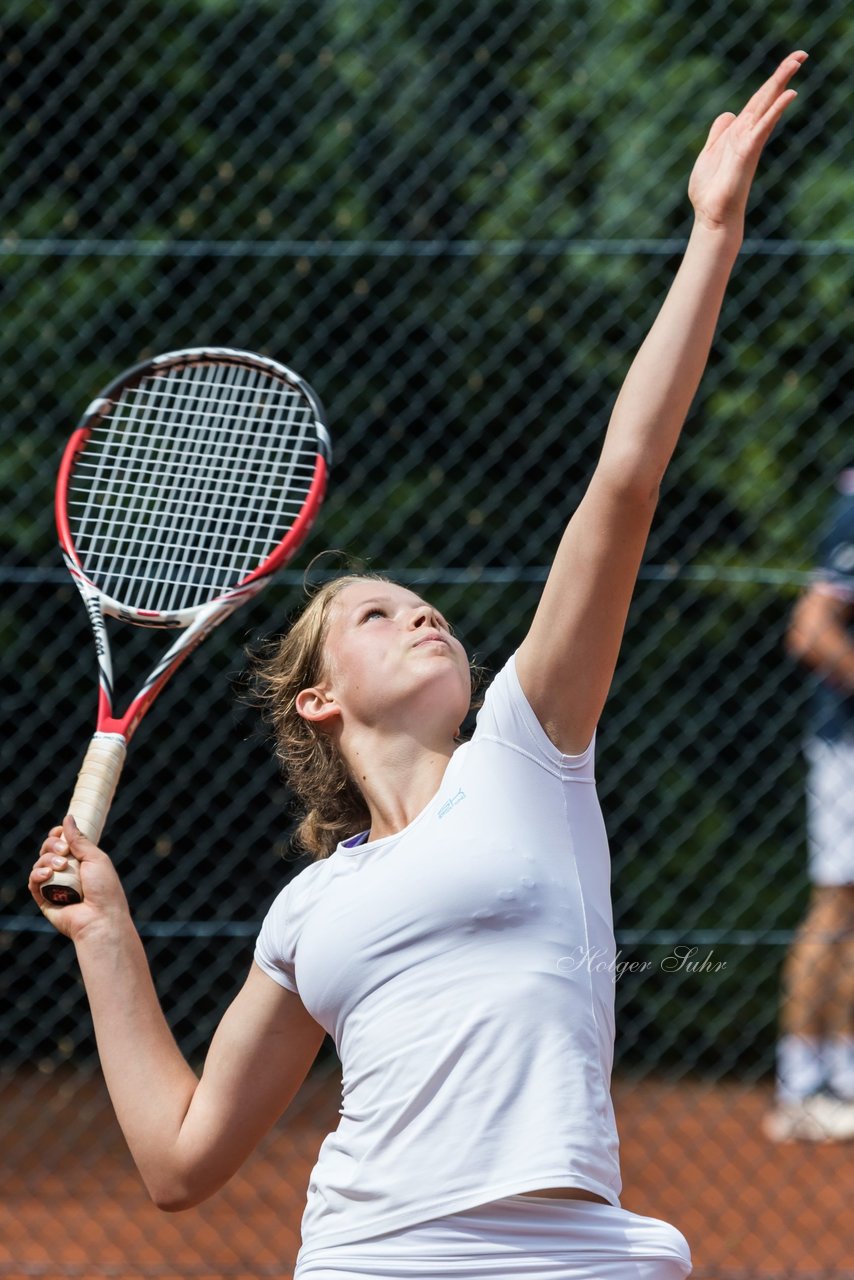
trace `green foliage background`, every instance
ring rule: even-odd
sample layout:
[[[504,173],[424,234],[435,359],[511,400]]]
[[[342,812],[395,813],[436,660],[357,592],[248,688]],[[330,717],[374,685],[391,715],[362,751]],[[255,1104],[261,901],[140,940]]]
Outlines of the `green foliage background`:
[[[621,979],[621,1056],[625,1064],[763,1073],[771,1060],[780,951],[806,900],[801,741],[808,684],[780,647],[788,611],[810,565],[835,474],[851,454],[852,206],[850,84],[854,17],[841,3],[746,4],[480,0],[460,6],[393,0],[324,0],[290,4],[212,0],[86,4],[7,0],[2,14],[4,183],[0,199],[0,475],[7,602],[0,608],[10,729],[2,745],[7,811],[15,815],[4,868],[7,947],[48,986],[58,963],[52,941],[33,931],[20,862],[62,805],[90,725],[88,644],[58,566],[50,505],[54,470],[70,425],[103,381],[149,352],[211,342],[271,352],[305,374],[327,403],[335,442],[334,484],[312,549],[342,547],[429,590],[483,661],[494,669],[521,639],[561,530],[585,488],[620,381],[669,284],[690,225],[686,177],[713,117],[742,103],[788,49],[809,49],[798,101],[767,148],[711,364],[668,478],[599,741],[599,788],[613,845],[615,912],[626,958],[659,958],[677,943],[715,948],[726,974]],[[110,829],[136,893],[141,921],[219,922],[256,920],[281,878],[285,799],[261,742],[237,750],[253,725],[226,690],[243,633],[222,635],[143,729]],[[87,1039],[69,1031],[81,1007],[75,990],[52,1022],[10,1012],[11,1045],[38,1042],[47,1062],[92,1051]],[[166,969],[180,1035],[197,1052],[210,1031],[179,943]],[[253,624],[267,629],[298,603],[297,573],[257,605]],[[244,971],[247,941],[218,944],[224,1001]],[[217,892],[198,888],[198,858]]]

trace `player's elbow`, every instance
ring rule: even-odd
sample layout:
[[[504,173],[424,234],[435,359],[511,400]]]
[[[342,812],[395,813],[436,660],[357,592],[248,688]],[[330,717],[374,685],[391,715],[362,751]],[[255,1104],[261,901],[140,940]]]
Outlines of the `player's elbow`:
[[[206,1197],[199,1198],[189,1197],[179,1197],[173,1198],[168,1196],[163,1198],[158,1198],[152,1197],[155,1207],[164,1213],[170,1214],[174,1214],[194,1208]]]
[[[616,456],[613,451],[606,460],[604,453],[597,467],[597,479],[600,484],[605,485],[622,506],[633,505],[646,509],[655,510],[659,499],[661,483],[665,465],[654,459],[640,458],[633,456]]]
[[[169,1171],[161,1168],[153,1175],[143,1179],[150,1199],[159,1210],[166,1213],[178,1213],[196,1207],[215,1193],[221,1184],[203,1176],[194,1177]]]
[[[201,1201],[191,1194],[188,1188],[180,1184],[164,1180],[155,1182],[146,1181],[146,1189],[150,1199],[157,1209],[165,1213],[177,1213],[195,1206]]]
[[[210,1197],[213,1192],[196,1193],[181,1189],[163,1188],[164,1189],[149,1190],[149,1195],[156,1208],[165,1213],[173,1214],[194,1208]]]

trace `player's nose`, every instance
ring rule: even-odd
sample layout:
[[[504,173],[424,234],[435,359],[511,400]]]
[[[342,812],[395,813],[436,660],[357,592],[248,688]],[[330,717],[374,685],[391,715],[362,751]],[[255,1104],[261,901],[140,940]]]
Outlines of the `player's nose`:
[[[414,608],[410,623],[412,629],[424,626],[438,625],[438,619],[432,607],[426,604],[422,604]]]

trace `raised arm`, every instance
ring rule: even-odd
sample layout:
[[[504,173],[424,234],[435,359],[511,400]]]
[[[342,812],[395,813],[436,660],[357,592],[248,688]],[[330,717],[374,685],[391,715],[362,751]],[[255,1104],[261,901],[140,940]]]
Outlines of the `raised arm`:
[[[531,626],[516,655],[517,672],[524,692],[554,744],[570,755],[586,749],[608,695],[634,587],[655,510],[661,482],[704,371],[728,280],[742,243],[747,199],[763,145],[795,94],[786,86],[808,55],[801,50],[788,56],[737,116],[726,112],[715,120],[690,177],[688,192],[696,215],[685,255],[655,322],[634,359],[615,403],[599,460],[587,490],[562,537]]]
[[[65,839],[80,864],[86,899],[75,907],[50,908],[40,896],[40,885],[53,868],[59,827],[52,831],[30,876],[31,893],[45,916],[74,941],[93,1018],[102,1069],[119,1124],[151,1198],[159,1207],[170,1211],[191,1207],[213,1194],[232,1176],[292,1100],[314,1061],[324,1034],[294,993],[285,990],[253,964],[246,983],[225,1014],[215,1033],[200,1080],[182,1056],[160,1009],[141,941],[131,921],[123,892],[109,858],[88,841],[66,820]]]

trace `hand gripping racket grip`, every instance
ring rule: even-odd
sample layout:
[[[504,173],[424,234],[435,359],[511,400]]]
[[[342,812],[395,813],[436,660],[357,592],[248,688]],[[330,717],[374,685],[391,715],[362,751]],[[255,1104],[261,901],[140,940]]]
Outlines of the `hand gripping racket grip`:
[[[68,810],[74,818],[81,832],[95,844],[100,839],[123,766],[127,749],[125,739],[118,733],[96,733],[92,738],[79,774]],[[84,899],[79,872],[79,862],[69,855],[66,869],[54,872],[52,878],[41,887],[41,895],[51,906],[58,907],[76,904]]]

